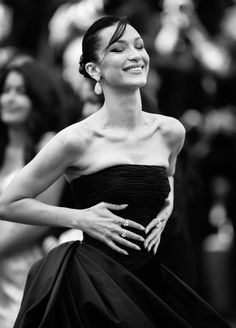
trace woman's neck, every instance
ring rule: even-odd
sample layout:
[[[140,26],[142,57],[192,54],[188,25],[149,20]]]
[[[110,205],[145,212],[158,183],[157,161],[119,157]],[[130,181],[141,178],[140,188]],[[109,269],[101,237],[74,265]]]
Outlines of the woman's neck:
[[[25,145],[27,141],[28,137],[25,127],[21,126],[10,126],[8,130],[8,141],[9,139],[8,145],[10,145],[12,147],[21,147]]]
[[[142,105],[141,98],[139,89],[133,92],[127,92],[125,95],[123,91],[121,93],[117,92],[111,92],[109,89],[109,95],[105,95],[105,101],[103,106],[101,110],[104,114],[106,127],[118,128],[127,129],[134,129],[138,127],[141,123],[142,115],[141,117],[142,111]]]

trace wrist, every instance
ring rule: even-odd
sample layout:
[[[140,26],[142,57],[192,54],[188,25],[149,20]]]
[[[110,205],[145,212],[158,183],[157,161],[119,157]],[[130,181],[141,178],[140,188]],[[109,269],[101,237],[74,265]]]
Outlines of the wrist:
[[[165,203],[163,207],[163,211],[166,212],[168,211],[171,215],[171,213],[173,210],[173,201],[172,201],[169,199],[168,198],[165,202]]]
[[[70,209],[73,211],[70,214],[69,220],[67,228],[74,229],[78,229],[83,231],[84,224],[83,223],[85,219],[85,209]]]

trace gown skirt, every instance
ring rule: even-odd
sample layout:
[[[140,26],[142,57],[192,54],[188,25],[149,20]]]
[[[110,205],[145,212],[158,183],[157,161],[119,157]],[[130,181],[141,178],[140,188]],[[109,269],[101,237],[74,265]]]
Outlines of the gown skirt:
[[[129,255],[118,254],[103,243],[92,238],[85,233],[83,241],[73,241],[62,244],[55,248],[46,256],[35,263],[29,272],[21,307],[14,328],[93,328],[97,327],[112,328],[185,328],[226,328],[230,327],[226,322],[213,308],[159,261],[158,254],[154,255],[143,248],[139,251],[128,249]],[[89,175],[78,178],[72,181],[71,186],[75,201],[78,208],[86,208],[103,201],[119,204],[129,204],[127,208],[115,213],[126,219],[131,219],[146,225],[153,219],[160,209],[170,190],[165,168],[159,166],[137,165],[124,164],[111,167]]]

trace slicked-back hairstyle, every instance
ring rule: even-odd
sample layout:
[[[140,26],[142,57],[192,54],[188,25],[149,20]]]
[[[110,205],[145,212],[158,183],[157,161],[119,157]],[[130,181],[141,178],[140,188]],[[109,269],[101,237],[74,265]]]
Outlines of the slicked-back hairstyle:
[[[82,45],[82,54],[80,60],[79,72],[87,78],[92,78],[87,72],[84,66],[89,62],[99,63],[98,52],[101,42],[101,38],[100,33],[103,29],[117,24],[117,27],[110,40],[106,48],[106,49],[112,44],[116,42],[123,34],[126,28],[127,23],[127,17],[125,16],[109,15],[102,17],[95,21],[89,28],[85,34],[83,38]]]

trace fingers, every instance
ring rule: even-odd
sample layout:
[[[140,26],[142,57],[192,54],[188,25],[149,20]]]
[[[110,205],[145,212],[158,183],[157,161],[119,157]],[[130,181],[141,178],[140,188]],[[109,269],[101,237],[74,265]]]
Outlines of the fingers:
[[[118,225],[116,225],[115,229],[113,229],[112,233],[108,234],[106,237],[106,242],[109,241],[109,245],[110,247],[112,241],[113,247],[112,247],[114,250],[114,245],[118,247],[117,244],[118,243],[124,246],[135,250],[139,250],[141,249],[137,244],[132,242],[131,240],[140,241],[138,242],[142,243],[146,240],[143,237],[128,230],[122,228]],[[120,253],[122,249],[119,246],[119,251]]]
[[[121,235],[116,234],[116,235],[109,236],[109,238],[106,238],[104,241],[106,244],[114,250],[122,254],[127,255],[128,255],[128,252],[117,245],[117,243],[118,243],[124,246],[138,251],[142,249],[137,245],[128,240],[123,237],[119,236]],[[145,239],[141,240],[144,241],[144,240]]]
[[[161,231],[159,230],[161,229],[155,228],[154,228],[150,234],[149,234],[144,243],[144,247],[147,248],[149,247],[149,245],[155,237],[159,235]]]
[[[158,221],[156,217],[155,219],[152,220],[147,226],[145,230],[145,233],[148,234],[150,230],[151,230],[156,227]]]
[[[156,254],[158,247],[160,243],[160,238],[158,238],[155,243],[153,249],[154,254]]]
[[[104,202],[99,203],[96,208],[99,217],[106,219],[103,223],[103,219],[100,221],[103,226],[105,224],[104,228],[106,232],[105,237],[101,238],[109,247],[118,252],[123,254],[128,255],[127,251],[121,247],[121,245],[131,249],[138,250],[142,249],[135,243],[131,241],[137,241],[142,243],[146,240],[141,236],[132,231],[135,229],[145,231],[145,227],[142,225],[134,221],[129,219],[125,219],[109,211],[110,210],[121,210],[126,208],[129,204],[118,204],[120,205]]]
[[[128,219],[124,219],[120,217],[115,215],[115,219],[116,218],[118,224],[122,227],[127,228],[127,227],[143,231],[145,230],[145,227],[142,225],[132,220]]]
[[[116,217],[121,226],[122,225],[129,226],[132,228],[140,230],[145,230],[145,227],[138,223],[134,221],[130,220],[126,220],[117,216]],[[120,210],[124,209],[129,205],[127,204],[122,204],[120,205],[108,203],[104,202],[103,204],[107,209],[112,210]]]
[[[154,237],[149,243],[147,247],[148,252],[153,248],[154,255],[155,254],[156,254],[158,247],[160,243],[160,235],[158,235]]]
[[[118,235],[114,237],[115,242],[117,242],[126,247],[128,247],[135,250],[139,250],[138,251],[142,249],[137,245],[128,240],[124,239],[124,237],[118,236]]]
[[[112,214],[116,220],[116,224],[117,223],[121,226],[129,227],[135,229],[144,231],[145,229],[146,228],[142,225],[134,221],[129,219],[125,219],[118,216],[114,214]],[[122,204],[120,205],[108,203],[104,202],[103,204],[107,209],[112,210],[120,210],[124,209],[129,205],[127,204]]]
[[[109,240],[106,242],[108,246],[117,252],[125,255],[128,255],[128,252],[116,245],[112,240]]]
[[[148,253],[153,247],[153,249],[155,255],[160,242],[160,236],[161,236],[159,232],[158,235],[157,233],[154,237],[153,235],[153,238],[148,241],[146,239],[144,246],[146,249],[147,247]]]
[[[136,240],[142,242],[146,241],[145,240],[143,237],[137,234],[136,234],[133,232],[126,230],[125,229],[126,233],[124,237],[123,235],[123,238],[126,237],[124,238]],[[123,230],[122,233],[124,232]],[[122,237],[122,234],[121,235]]]
[[[104,202],[103,204],[107,209],[114,210],[121,210],[125,209],[128,205],[129,204],[118,204],[120,205],[116,204],[108,203]]]
[[[113,236],[112,240],[118,241],[122,244],[128,247],[130,247],[136,249],[137,249],[137,245],[131,242],[130,239],[141,242],[143,243],[145,240],[142,236],[133,232],[129,230],[127,230],[119,226],[116,226],[116,228],[113,232],[112,236]]]
[[[162,224],[160,224],[160,225],[154,228],[150,234],[149,234],[144,243],[144,247],[148,250],[148,253],[153,247],[154,254],[156,254],[157,250],[158,247],[160,242],[161,236],[161,234],[164,229],[164,225]]]
[[[104,242],[112,248],[120,253],[125,254],[129,254],[125,250],[118,246],[117,243],[118,243],[128,248],[129,248],[140,251],[141,249],[136,243],[132,242],[132,239],[141,243],[143,243],[145,240],[142,236],[131,231],[124,229],[127,226],[123,227],[116,223],[117,224],[113,224],[113,226],[111,230],[105,235]],[[123,219],[122,223],[125,220]]]
[[[138,223],[134,221],[130,220],[128,220],[129,224],[129,227],[140,230],[144,231],[145,229],[145,227]]]
[[[122,236],[121,237],[126,240],[127,239],[131,239],[136,240],[140,242],[144,242],[145,240],[142,236],[131,231],[123,229],[122,228],[118,234],[118,236]]]
[[[164,219],[159,217],[157,217],[151,221],[147,226],[145,230],[145,233],[148,234],[150,230],[152,230],[154,228],[159,228],[157,227],[161,226],[164,221]]]

